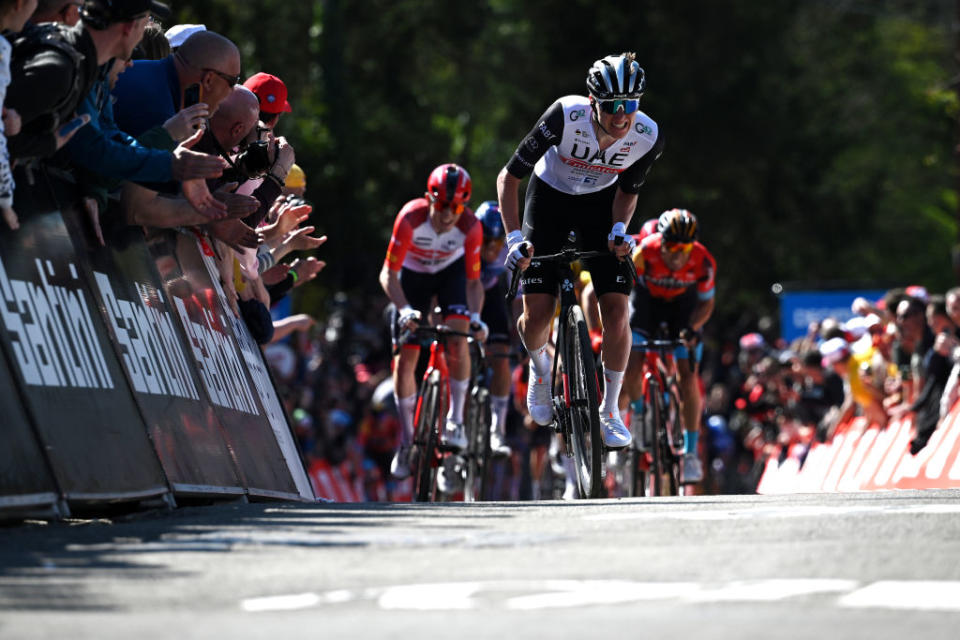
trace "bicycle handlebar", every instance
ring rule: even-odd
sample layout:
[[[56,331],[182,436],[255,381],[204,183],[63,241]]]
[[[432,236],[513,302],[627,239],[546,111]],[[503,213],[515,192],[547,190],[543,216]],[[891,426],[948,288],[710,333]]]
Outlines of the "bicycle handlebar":
[[[534,261],[543,262],[564,263],[569,264],[578,260],[612,255],[605,251],[579,251],[571,247],[567,247],[557,253],[531,257]],[[516,267],[512,273],[510,286],[505,297],[506,302],[510,303],[516,295],[519,284],[521,271]],[[629,256],[625,256],[624,261],[629,265],[629,269],[634,285],[639,284],[639,277],[635,265]],[[623,238],[619,237],[615,245],[623,244]]]
[[[471,333],[463,332],[455,330],[444,324],[433,326],[419,326],[413,329],[406,328],[401,331],[397,344],[394,348],[394,356],[398,352],[400,347],[408,340],[410,336],[415,334],[422,335],[432,335],[438,338],[445,336],[457,336],[466,338],[469,342],[473,342],[480,346],[480,344]]]

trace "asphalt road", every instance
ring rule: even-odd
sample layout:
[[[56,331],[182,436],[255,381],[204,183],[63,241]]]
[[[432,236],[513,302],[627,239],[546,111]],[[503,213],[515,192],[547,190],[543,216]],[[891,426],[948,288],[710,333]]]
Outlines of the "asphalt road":
[[[960,490],[781,497],[752,496],[456,505],[225,504],[146,513],[118,519],[28,523],[0,528],[0,638],[411,638],[615,637],[620,638],[849,638],[878,639],[960,638]]]

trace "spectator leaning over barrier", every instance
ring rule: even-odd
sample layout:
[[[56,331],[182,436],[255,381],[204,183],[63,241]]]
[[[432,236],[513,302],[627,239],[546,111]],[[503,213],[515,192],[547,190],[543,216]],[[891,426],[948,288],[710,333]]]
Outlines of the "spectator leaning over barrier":
[[[36,9],[30,19],[33,23],[50,22],[58,22],[66,26],[75,26],[80,20],[80,10],[83,4],[82,0],[38,0]],[[20,29],[13,29],[14,32]]]
[[[955,347],[951,356],[952,368],[941,398],[940,409],[940,419],[944,418],[960,397],[960,349]],[[955,328],[955,334],[960,337],[960,287],[954,287],[945,293],[945,310]]]
[[[252,195],[261,203],[258,211],[243,221],[253,229],[263,221],[281,193],[283,181],[296,159],[293,147],[282,138],[273,139],[269,134],[266,140],[260,141],[256,136],[260,129],[259,116],[259,103],[255,95],[247,87],[237,86],[225,102],[230,102],[229,113],[221,115],[216,112],[211,118],[211,132],[204,135],[197,148],[212,154],[218,154],[229,162],[230,166],[221,179],[211,182],[210,187],[216,189],[224,182],[234,182],[239,185],[238,192]],[[251,110],[258,112],[252,117]],[[265,174],[269,179],[263,180]],[[251,117],[255,118],[250,125]]]
[[[0,214],[10,229],[18,229],[19,223],[13,204],[13,196],[15,186],[7,144],[7,135],[14,135],[19,131],[20,119],[16,111],[4,106],[2,120],[0,120]],[[0,0],[0,29],[4,32],[18,32],[22,30],[33,8],[30,0]],[[10,60],[12,45],[6,37],[0,35],[0,104],[4,104],[7,88],[10,82]]]
[[[99,65],[96,46],[88,31],[79,23],[72,27],[55,24],[29,24],[11,40],[13,50],[10,60],[11,80],[5,100],[5,107],[16,111],[22,120],[19,133],[8,137],[8,148],[11,158],[21,162],[48,157],[67,142],[79,126],[86,124],[90,116],[75,119],[77,108],[98,78]]]
[[[118,128],[114,123],[109,74],[96,83],[79,107],[79,113],[91,116],[90,124],[75,135],[58,155],[74,166],[79,167],[85,175],[86,193],[97,205],[88,204],[88,212],[93,220],[98,219],[106,204],[105,193],[89,175],[113,179],[152,183],[171,183],[175,181],[196,181],[185,185],[184,193],[198,211],[214,219],[223,216],[226,209],[212,199],[202,179],[220,176],[226,164],[218,157],[195,152],[183,145],[176,147],[173,152],[144,146]],[[99,61],[105,64],[113,59],[128,60],[139,41],[150,17],[146,11],[152,6],[149,0],[88,0],[83,9],[83,23],[94,41]]]
[[[928,298],[925,313],[928,328],[935,337],[934,344],[925,354],[923,360],[923,385],[914,401],[907,410],[915,412],[915,436],[910,445],[911,453],[915,454],[922,450],[937,427],[940,419],[940,403],[943,392],[946,387],[953,363],[953,352],[959,344],[957,338],[957,327],[947,313],[945,297],[941,295],[933,295]]]
[[[892,361],[899,373],[901,384],[899,403],[910,405],[923,385],[923,357],[932,345],[934,340],[933,334],[926,323],[924,302],[917,298],[907,296],[900,299],[895,308],[895,324],[897,331],[892,348]]]
[[[134,136],[164,122],[182,108],[185,89],[196,83],[200,88],[200,102],[208,106],[208,112],[212,115],[238,82],[241,64],[239,50],[229,39],[210,31],[201,31],[190,36],[177,51],[162,60],[137,60],[132,68],[122,75],[114,92],[116,96],[115,117],[120,129]]]

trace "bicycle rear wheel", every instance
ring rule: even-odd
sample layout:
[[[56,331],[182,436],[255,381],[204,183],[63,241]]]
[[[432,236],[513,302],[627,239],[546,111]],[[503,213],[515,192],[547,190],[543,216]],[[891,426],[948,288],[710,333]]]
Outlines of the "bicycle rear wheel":
[[[684,442],[685,436],[677,389],[675,385],[669,385],[668,402],[665,415],[669,454],[669,463],[666,469],[670,495],[681,495],[680,474],[684,450]]]
[[[603,488],[602,465],[602,438],[600,430],[598,392],[598,381],[589,338],[582,312],[578,306],[572,306],[566,317],[565,368],[568,374],[571,400],[570,408],[572,444],[581,497],[600,497]]]
[[[440,411],[440,394],[441,386],[440,375],[438,371],[434,371],[424,383],[421,391],[419,404],[417,408],[414,440],[417,450],[417,460],[414,493],[415,499],[420,502],[430,501],[433,491],[437,454],[438,418]]]
[[[652,434],[653,438],[650,444],[652,462],[649,473],[650,496],[663,496],[663,482],[667,461],[664,453],[669,450],[665,441],[666,435],[663,412],[663,399],[659,382],[654,379],[650,379],[648,389],[648,397],[644,417],[646,424],[647,432]]]

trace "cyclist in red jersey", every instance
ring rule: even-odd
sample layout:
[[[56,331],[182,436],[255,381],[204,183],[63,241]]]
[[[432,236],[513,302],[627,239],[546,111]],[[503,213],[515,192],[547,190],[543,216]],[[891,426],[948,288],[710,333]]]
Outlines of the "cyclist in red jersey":
[[[445,324],[459,332],[475,331],[480,339],[486,338],[487,329],[480,317],[484,294],[480,276],[480,249],[483,237],[481,225],[467,205],[471,194],[472,182],[466,170],[455,164],[444,164],[433,170],[429,177],[426,194],[407,203],[398,214],[384,264],[380,274],[380,283],[395,308],[392,325],[394,344],[398,345],[403,329],[413,329],[431,311],[434,297],[441,308]],[[398,478],[404,478],[410,475],[409,461],[417,388],[415,373],[421,347],[411,335],[401,346],[394,362],[394,392],[402,427],[401,444],[391,464],[391,473]],[[464,400],[469,384],[470,362],[466,339],[452,335],[447,341],[450,376],[450,405],[441,440],[450,449],[463,449],[466,445],[463,423]]]
[[[709,319],[714,308],[716,261],[704,245],[696,241],[698,225],[695,215],[684,209],[671,209],[658,218],[657,231],[641,240],[633,255],[641,281],[631,294],[631,325],[635,350],[654,335],[663,322],[668,325],[669,339],[680,337],[686,344],[675,351],[682,418],[685,429],[684,452],[681,480],[686,484],[702,481],[703,471],[697,452],[701,404],[697,364],[702,355],[702,344],[699,339],[700,330]],[[636,350],[630,354],[620,406],[625,409],[628,400],[636,415],[642,410],[642,382],[643,354]]]

